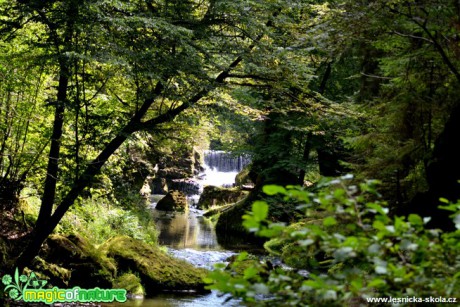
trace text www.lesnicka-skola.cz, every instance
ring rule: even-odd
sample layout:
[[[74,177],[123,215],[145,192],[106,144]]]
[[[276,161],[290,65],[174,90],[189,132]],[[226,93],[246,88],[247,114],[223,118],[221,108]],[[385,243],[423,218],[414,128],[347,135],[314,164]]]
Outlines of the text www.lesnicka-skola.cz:
[[[394,304],[417,303],[456,303],[458,302],[457,298],[453,297],[432,297],[434,296],[426,297],[419,297],[411,296],[413,297],[406,296],[408,297],[376,297],[366,298],[368,303],[383,303]]]

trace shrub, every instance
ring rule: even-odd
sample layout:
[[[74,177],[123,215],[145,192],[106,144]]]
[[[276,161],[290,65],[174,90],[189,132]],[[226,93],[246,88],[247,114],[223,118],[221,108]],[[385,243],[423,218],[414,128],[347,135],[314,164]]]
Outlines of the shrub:
[[[322,306],[341,306],[366,304],[368,298],[379,297],[405,298],[412,297],[453,297],[460,292],[460,202],[452,203],[442,199],[445,205],[441,208],[452,211],[457,231],[446,233],[425,227],[429,219],[412,214],[407,217],[391,216],[385,202],[380,200],[375,181],[368,181],[358,185],[346,185],[351,176],[345,176],[339,179],[327,182],[320,191],[314,194],[297,187],[264,186],[264,193],[271,195],[281,194],[286,198],[303,201],[298,208],[305,211],[305,221],[311,220],[311,216],[321,214],[321,223],[300,222],[294,227],[268,221],[268,204],[257,200],[252,207],[252,211],[243,217],[245,227],[258,235],[275,240],[265,245],[276,253],[289,250],[289,257],[302,259],[298,269],[275,266],[268,273],[266,263],[256,263],[239,274],[234,273],[245,258],[244,254],[233,263],[230,271],[221,265],[207,277],[209,288],[229,293],[257,306],[266,305],[301,306],[305,305]]]

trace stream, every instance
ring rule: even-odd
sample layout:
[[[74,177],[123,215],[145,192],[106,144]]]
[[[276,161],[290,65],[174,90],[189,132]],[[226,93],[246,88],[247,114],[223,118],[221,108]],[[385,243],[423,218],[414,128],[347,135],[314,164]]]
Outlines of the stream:
[[[165,195],[153,195],[151,207],[156,226],[159,231],[159,244],[168,247],[168,253],[178,258],[183,259],[198,267],[213,269],[213,264],[224,262],[236,252],[223,249],[218,243],[214,226],[202,215],[204,211],[196,209],[195,205],[199,198],[199,194],[186,193],[189,201],[189,209],[186,213],[159,211],[155,209],[156,203]],[[228,301],[228,296],[223,296],[216,291],[206,294],[182,293],[161,293],[154,297],[128,301],[122,304],[111,303],[110,306],[137,307],[163,307],[175,306],[179,307],[218,306],[240,306],[240,301],[232,299]],[[199,184],[199,193],[201,193],[204,185],[229,186],[233,185],[237,173],[250,161],[245,157],[232,157],[221,151],[207,151],[204,156],[204,172],[198,175],[195,182]],[[185,188],[185,192],[194,190]]]

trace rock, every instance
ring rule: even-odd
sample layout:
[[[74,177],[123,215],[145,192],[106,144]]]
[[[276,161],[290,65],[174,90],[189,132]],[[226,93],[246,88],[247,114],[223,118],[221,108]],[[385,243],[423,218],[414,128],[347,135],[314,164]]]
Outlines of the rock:
[[[221,242],[232,241],[236,240],[238,238],[244,238],[244,240],[251,236],[242,224],[242,219],[241,217],[249,211],[251,211],[251,202],[247,201],[242,201],[237,204],[229,209],[221,213],[216,224],[216,233],[220,244],[222,245]]]
[[[202,158],[200,153],[195,149],[193,149],[193,173],[196,175],[200,174],[199,173],[204,171],[204,167],[202,165]]]
[[[114,288],[122,289],[126,289],[128,293],[128,296],[134,298],[140,298],[144,297],[145,293],[145,290],[141,283],[141,279],[139,277],[132,273],[125,273],[115,279],[113,285]]]
[[[190,170],[184,169],[179,166],[173,166],[171,167],[166,167],[159,170],[157,176],[160,178],[164,178],[167,180],[187,178],[192,176],[192,174]]]
[[[149,185],[150,178],[148,177],[144,182],[144,183],[139,192],[141,196],[147,199],[150,197],[152,191],[151,190],[150,183]]]
[[[102,245],[101,249],[105,251],[108,256],[116,260],[119,273],[132,272],[137,273],[145,289],[146,295],[151,296],[163,291],[193,291],[204,292],[205,283],[201,279],[206,276],[206,270],[196,268],[184,261],[176,259],[172,257],[157,247],[154,247],[143,242],[126,236],[119,236],[111,239]]]
[[[234,203],[242,199],[247,193],[242,191],[237,188],[224,188],[212,186],[205,186],[203,192],[200,197],[198,204],[198,208],[202,209],[206,209],[210,207],[226,205],[230,203]]]
[[[168,187],[167,180],[164,178],[155,178],[150,182],[152,194],[167,194],[169,189]]]
[[[45,260],[37,256],[32,263],[32,268],[34,273],[38,274],[39,279],[45,279],[51,284],[58,287],[63,288],[69,288],[69,282],[71,274],[70,270],[55,264],[46,262]]]
[[[205,292],[205,284],[202,280],[206,275],[206,270],[193,267],[187,262],[174,258],[159,248],[126,236],[114,237],[103,244],[97,249],[84,239],[76,235],[65,237],[61,235],[52,235],[46,242],[46,247],[42,256],[35,259],[32,268],[35,273],[40,274],[40,278],[47,279],[51,285],[66,288],[77,286],[84,288],[125,288],[132,297],[137,297],[145,295],[151,295],[165,291],[190,291]]]
[[[181,191],[185,194],[190,196],[199,194],[200,190],[200,186],[198,182],[195,179],[191,178],[186,178],[182,179],[176,179],[172,180],[171,185],[172,189]]]
[[[116,273],[116,267],[114,262],[99,251],[90,243],[85,239],[78,235],[70,235],[67,237],[60,235],[51,235],[46,242],[47,247],[42,257],[46,262],[58,265],[60,267],[70,270],[71,272],[68,282],[69,286],[79,286],[83,288],[91,288],[95,287],[108,288],[112,287],[112,280]]]
[[[186,197],[182,192],[178,191],[171,191],[157,203],[156,208],[157,210],[166,211],[174,211],[183,212],[188,209],[188,206]]]
[[[250,171],[250,167],[249,165],[245,167],[244,166],[243,170],[238,173],[235,178],[235,182],[236,186],[242,187],[243,186],[253,186],[254,184],[249,175]]]

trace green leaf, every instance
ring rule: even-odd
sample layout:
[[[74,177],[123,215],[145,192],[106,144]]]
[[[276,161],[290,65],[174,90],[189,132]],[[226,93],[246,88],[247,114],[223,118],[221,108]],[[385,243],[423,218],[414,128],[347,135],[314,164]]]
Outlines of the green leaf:
[[[378,230],[383,230],[387,231],[387,230],[383,222],[379,221],[374,221],[373,223],[373,227]]]
[[[420,225],[420,226],[424,224],[422,218],[418,215],[414,214],[410,214],[408,218],[408,221],[413,225]]]
[[[266,219],[268,215],[268,206],[266,202],[260,201],[255,201],[252,206],[252,212],[256,221],[262,221]]]
[[[272,195],[281,194],[286,195],[287,192],[285,188],[277,185],[267,185],[263,187],[263,192],[268,195]]]
[[[246,215],[242,217],[244,220],[242,224],[248,231],[253,232],[257,232],[260,228],[260,224],[259,222],[255,220],[253,216]]]
[[[324,226],[329,227],[327,226],[332,226],[337,224],[337,220],[333,217],[331,216],[327,216],[329,217],[324,218],[323,223]]]
[[[369,287],[373,288],[371,287],[379,288],[386,285],[386,283],[383,279],[377,278],[375,279],[374,279],[368,284],[368,288]]]
[[[245,279],[249,279],[253,277],[257,276],[258,272],[257,268],[253,267],[249,267],[244,270],[244,277]]]

